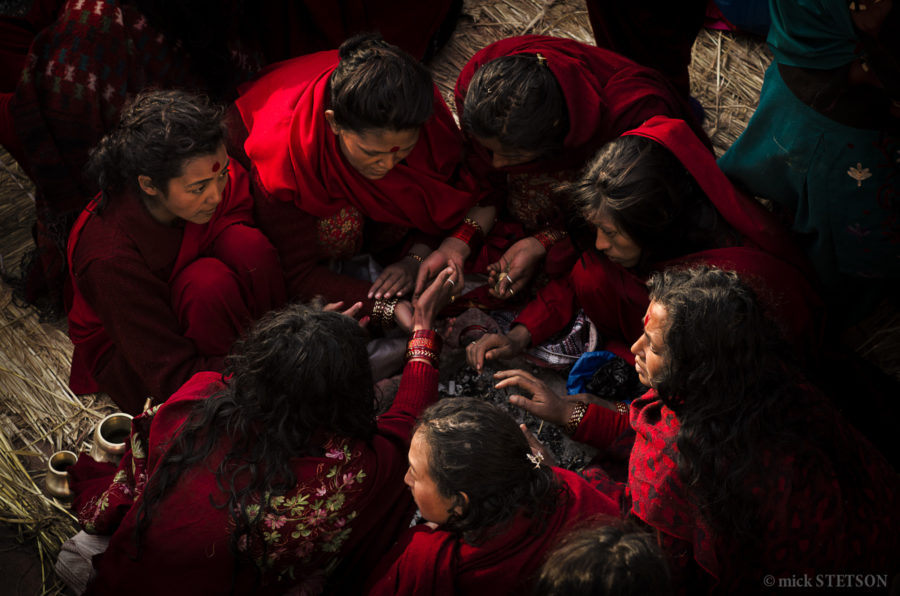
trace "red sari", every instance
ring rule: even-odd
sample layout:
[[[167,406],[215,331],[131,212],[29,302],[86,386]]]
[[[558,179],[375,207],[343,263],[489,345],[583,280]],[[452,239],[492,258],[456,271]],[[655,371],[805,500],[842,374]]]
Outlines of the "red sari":
[[[195,372],[220,369],[233,340],[246,325],[285,301],[284,283],[274,248],[253,224],[247,172],[232,159],[228,183],[213,218],[206,224],[163,225],[152,218],[139,199],[129,194],[108,197],[104,209],[97,211],[97,198],[81,213],[70,235],[68,250],[71,295],[67,301],[69,335],[75,345],[69,384],[75,393],[107,392],[126,411],[137,415],[149,395],[162,402]]]
[[[350,440],[324,433],[320,438],[324,455],[297,457],[291,462],[298,480],[296,489],[271,500],[277,511],[262,521],[267,550],[263,574],[258,581],[256,575],[263,558],[257,544],[245,551],[253,561],[238,562],[228,547],[231,529],[227,511],[210,504],[226,501],[213,473],[227,446],[223,444],[211,460],[185,473],[160,503],[141,543],[140,556],[136,557],[134,531],[146,476],[152,475],[192,408],[223,386],[220,373],[198,373],[163,406],[135,419],[131,441],[136,447],[119,464],[118,472],[106,491],[78,495],[78,518],[87,531],[113,533],[108,549],[93,561],[98,575],[88,588],[87,594],[226,594],[233,587],[236,594],[283,594],[292,588],[304,594],[321,594],[331,574],[341,561],[353,569],[358,582],[413,518],[413,500],[402,479],[408,467],[406,455],[414,422],[423,409],[437,399],[437,370],[425,363],[407,363],[399,391],[389,411],[378,418],[378,429],[372,441]]]
[[[764,453],[766,476],[749,481],[760,510],[761,545],[757,567],[730,554],[727,537],[718,536],[698,510],[688,487],[681,482],[676,465],[679,422],[674,412],[652,390],[631,404],[630,423],[636,433],[629,466],[626,502],[631,512],[658,532],[676,576],[696,577],[699,569],[701,582],[724,593],[757,593],[766,575],[778,578],[834,573],[888,574],[888,578],[900,565],[900,487],[897,475],[881,454],[810,386],[798,387],[797,403],[804,407],[786,405],[785,415],[802,418],[802,426],[814,426],[832,445],[800,445],[778,452]],[[584,417],[575,438],[599,448],[608,447],[611,428],[621,428],[621,416],[605,407],[590,406],[595,415]],[[833,457],[838,452],[858,472],[851,483],[838,475]]]
[[[533,575],[537,573],[547,552],[570,530],[583,523],[602,516],[618,516],[619,510],[616,504],[575,474],[566,470],[553,468],[557,478],[564,489],[560,502],[541,531],[535,531],[534,522],[520,515],[512,520],[511,525],[479,546],[469,545],[452,533],[422,525],[408,529],[370,577],[367,590],[370,595],[413,595],[431,596],[461,594],[489,594],[496,596],[527,593]]]
[[[255,81],[243,87],[236,104],[247,133],[244,149],[250,160],[261,196],[257,204],[257,220],[279,250],[292,298],[324,294],[328,299],[363,300],[370,284],[326,272],[324,262],[330,259],[348,259],[362,250],[363,231],[373,226],[400,230],[394,237],[394,245],[411,229],[438,236],[460,223],[475,200],[472,184],[460,178],[461,137],[451,114],[435,87],[433,115],[421,129],[419,140],[411,154],[380,180],[368,180],[347,162],[324,116],[329,104],[329,78],[339,62],[336,50],[303,56],[277,64]]]
[[[497,227],[497,233],[510,235],[509,226],[516,226],[518,234],[514,241],[531,234],[545,233],[565,237],[566,205],[559,205],[560,197],[554,190],[559,183],[574,180],[587,161],[607,142],[641,125],[652,116],[662,115],[687,120],[698,137],[708,143],[705,132],[696,120],[686,99],[659,73],[610,50],[566,39],[533,35],[526,35],[498,41],[477,52],[461,71],[455,86],[456,112],[463,118],[465,97],[472,77],[484,64],[503,56],[540,53],[561,87],[567,105],[570,127],[558,157],[495,170],[491,166],[491,157],[481,145],[473,141],[472,169],[494,179],[501,173],[498,191],[503,192],[508,213]],[[570,269],[577,255],[567,239],[553,244],[546,259],[559,276]],[[495,262],[512,241],[489,241],[490,254],[483,257],[484,264]]]
[[[783,228],[759,203],[737,190],[718,168],[712,155],[684,122],[660,116],[651,119],[641,127],[626,133],[643,136],[663,145],[674,154],[690,173],[725,221],[742,235],[744,246],[708,250],[653,264],[653,271],[667,267],[706,264],[736,271],[757,290],[790,341],[806,355],[814,354],[821,340],[822,328],[821,301],[806,279],[808,265]],[[531,333],[533,345],[541,343],[569,323],[579,304],[608,343],[605,348],[634,363],[629,347],[643,332],[642,320],[649,303],[644,277],[608,260],[605,256],[589,251],[580,258],[567,277],[552,281],[522,312],[514,322],[525,325]]]

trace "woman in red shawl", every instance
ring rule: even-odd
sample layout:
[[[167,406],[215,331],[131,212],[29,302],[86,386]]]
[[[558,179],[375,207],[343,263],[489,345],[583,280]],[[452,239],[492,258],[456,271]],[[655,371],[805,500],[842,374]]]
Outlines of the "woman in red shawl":
[[[612,51],[565,39],[531,35],[500,40],[477,52],[460,73],[455,90],[457,113],[472,148],[471,169],[490,183],[500,200],[498,222],[473,266],[476,271],[490,273],[489,293],[494,299],[505,300],[524,289],[539,270],[540,263],[551,278],[567,274],[576,257],[566,233],[567,203],[554,192],[561,182],[571,181],[601,146],[656,115],[663,115],[687,120],[701,139],[706,135],[694,118],[689,104],[662,75]],[[463,242],[468,235],[457,235],[444,241],[438,253],[426,262],[418,283],[422,284],[429,273],[438,272],[446,259],[463,260],[479,247]],[[482,234],[491,231],[490,225],[481,227]]]
[[[67,302],[69,334],[75,344],[69,385],[75,393],[106,391],[124,411],[137,415],[149,396],[163,402],[196,371],[220,369],[231,344],[245,326],[285,300],[284,282],[274,247],[252,223],[252,203],[246,171],[227,156],[223,109],[211,106],[199,96],[173,91],[140,94],[123,112],[119,125],[104,138],[91,154],[91,167],[103,191],[79,216],[69,240],[70,291]]]
[[[497,596],[526,593],[547,551],[571,528],[590,519],[618,514],[617,505],[574,473],[546,465],[530,451],[529,441],[514,420],[497,406],[472,398],[446,398],[426,410],[417,424],[409,450],[409,469],[405,479],[426,523],[408,529],[371,575],[367,593],[388,595],[489,594]]]
[[[602,449],[630,426],[635,432],[623,504],[626,511],[658,533],[676,579],[686,593],[759,593],[774,585],[782,586],[799,577],[813,587],[886,588],[900,565],[900,483],[896,472],[866,438],[860,435],[816,388],[804,382],[755,292],[734,273],[707,267],[673,269],[653,274],[643,334],[632,347],[640,381],[653,389],[627,407],[561,399],[521,371],[498,372],[499,387],[518,385],[533,393],[532,399],[513,395],[511,401],[545,419],[568,427],[575,439]]]
[[[413,502],[403,483],[407,449],[417,415],[437,398],[439,340],[432,328],[437,313],[447,303],[454,286],[447,281],[460,273],[447,268],[424,293],[415,312],[414,330],[400,388],[389,410],[376,418],[374,386],[366,349],[367,334],[352,317],[297,304],[267,315],[234,347],[225,373],[198,373],[167,402],[134,419],[130,445],[111,483],[96,491],[82,479],[73,488],[77,495],[73,505],[86,532],[112,535],[107,549],[94,559],[95,577],[87,589],[88,594],[283,594],[358,593],[367,572],[413,518]],[[97,464],[84,455],[74,467],[85,478]]]
[[[585,219],[593,229],[595,250],[585,251],[568,276],[549,283],[519,315],[508,335],[487,334],[467,348],[469,363],[480,370],[486,360],[515,355],[532,344],[540,344],[570,321],[580,305],[606,342],[606,349],[632,362],[628,346],[641,335],[642,319],[648,304],[645,281],[651,272],[673,264],[706,263],[738,271],[760,290],[775,319],[783,325],[788,338],[805,356],[815,357],[821,337],[821,301],[804,277],[807,267],[798,250],[790,243],[787,233],[761,205],[737,191],[717,167],[713,156],[684,121],[655,116],[642,126],[627,133],[605,146],[572,189]]]
[[[420,261],[431,252],[426,238],[441,235],[462,221],[475,198],[471,188],[460,177],[461,138],[452,117],[425,68],[406,53],[374,36],[359,36],[346,41],[338,51],[321,52],[280,63],[243,89],[236,103],[247,133],[244,147],[258,184],[257,220],[278,249],[285,272],[290,298],[306,299],[320,294],[330,301],[363,302],[363,312],[385,328],[409,313],[409,301],[397,302],[412,289]],[[349,259],[365,251],[389,264],[373,283],[334,271],[328,264]]]

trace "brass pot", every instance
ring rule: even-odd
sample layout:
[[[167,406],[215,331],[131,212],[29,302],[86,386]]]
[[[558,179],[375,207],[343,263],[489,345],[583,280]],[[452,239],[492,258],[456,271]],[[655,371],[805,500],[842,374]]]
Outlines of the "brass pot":
[[[68,468],[76,463],[78,457],[73,451],[63,450],[54,453],[48,460],[48,468],[45,482],[47,493],[54,497],[61,499],[70,499],[72,496],[68,481]]]
[[[117,464],[126,450],[126,446],[131,430],[132,416],[126,413],[119,412],[108,415],[99,422],[95,429],[90,455],[97,462],[109,462]]]

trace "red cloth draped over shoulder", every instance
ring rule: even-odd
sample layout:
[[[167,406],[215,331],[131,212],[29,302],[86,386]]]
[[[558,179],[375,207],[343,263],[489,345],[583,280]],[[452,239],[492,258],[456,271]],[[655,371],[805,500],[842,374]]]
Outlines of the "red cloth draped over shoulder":
[[[327,51],[299,57],[272,66],[257,80],[242,87],[236,104],[248,133],[244,147],[265,193],[277,200],[294,202],[298,208],[316,217],[329,217],[349,204],[376,221],[419,229],[428,234],[437,235],[457,225],[474,202],[473,187],[457,180],[461,155],[461,137],[452,116],[435,86],[434,95],[434,114],[421,129],[419,140],[410,155],[380,180],[368,180],[352,167],[342,155],[337,139],[326,122],[324,114],[329,105],[329,79],[338,63],[338,51]]]
[[[93,393],[99,390],[92,373],[103,354],[112,347],[112,342],[106,331],[100,318],[82,296],[72,275],[80,269],[73,268],[73,257],[85,227],[92,217],[105,217],[96,213],[100,198],[98,194],[80,214],[69,236],[67,251],[69,275],[66,290],[69,335],[74,344],[74,348],[69,385],[76,394]],[[235,160],[231,160],[228,183],[223,193],[221,202],[211,220],[203,225],[185,222],[181,242],[169,280],[174,279],[186,266],[194,261],[213,244],[216,238],[225,228],[238,223],[252,224],[252,200],[250,195],[248,173]],[[110,202],[101,213],[108,213],[112,220],[119,219],[114,212],[131,212],[144,208],[137,198],[129,194],[107,198]],[[85,264],[112,256],[121,247],[102,242],[91,242],[89,252],[78,256]],[[114,221],[110,226],[111,237],[125,244],[133,243],[141,250],[140,242],[128,236],[128,230],[119,230]]]
[[[900,564],[900,484],[896,473],[878,451],[858,433],[809,385],[797,387],[797,401],[785,407],[785,415],[801,419],[800,425],[820,429],[820,436],[828,436],[830,445],[813,443],[787,446],[783,451],[763,453],[766,476],[751,481],[748,487],[760,507],[761,544],[759,569],[729,567],[728,539],[720,537],[701,516],[688,488],[682,483],[677,471],[677,438],[680,425],[675,413],[652,390],[631,404],[630,421],[637,434],[630,458],[628,486],[634,514],[645,522],[668,537],[689,543],[695,562],[724,588],[724,593],[754,592],[765,575],[780,577],[822,573],[887,573]],[[853,468],[853,480],[839,474],[833,454],[841,454],[845,467]]]
[[[814,358],[822,340],[824,311],[821,299],[808,281],[809,266],[807,260],[791,241],[787,231],[758,202],[737,190],[718,167],[713,156],[684,121],[658,116],[647,121],[644,125],[626,133],[643,136],[663,145],[675,155],[691,174],[720,214],[743,238],[744,246],[713,249],[654,264],[651,269],[660,270],[669,266],[709,265],[737,271],[757,290],[777,321],[781,324],[789,340],[809,357]],[[642,333],[642,319],[649,302],[645,277],[611,262],[601,255],[587,253],[579,260],[567,278],[554,281],[543,289],[514,322],[525,325],[531,333],[533,343],[540,343],[567,324],[579,304],[604,337],[609,341],[608,349],[633,363],[629,347]]]
[[[698,137],[708,143],[708,138],[696,119],[686,99],[658,72],[607,49],[584,44],[573,40],[537,35],[526,35],[499,40],[477,52],[461,71],[455,86],[456,111],[462,117],[464,110],[464,101],[470,82],[476,71],[491,60],[507,55],[540,53],[560,85],[567,104],[570,127],[564,142],[565,154],[557,159],[503,169],[509,172],[541,171],[577,167],[605,143],[640,125],[653,116],[664,115],[688,121]]]
[[[412,427],[422,410],[437,399],[437,369],[419,362],[407,363],[398,393],[389,411],[378,418],[376,434],[369,440],[349,439],[321,432],[313,438],[323,454],[291,458],[291,467],[297,479],[296,487],[270,499],[273,510],[254,527],[268,548],[265,554],[253,539],[247,553],[253,561],[241,560],[239,565],[229,546],[232,527],[225,504],[226,496],[214,473],[229,446],[224,432],[210,458],[183,473],[157,507],[143,537],[138,557],[134,533],[143,496],[138,495],[116,530],[106,551],[94,559],[97,575],[86,594],[186,594],[320,594],[334,569],[342,559],[356,575],[335,578],[353,594],[367,571],[410,522],[414,511],[412,498],[402,479],[408,466],[406,458]],[[152,481],[161,461],[194,407],[224,387],[221,373],[202,372],[195,375],[154,414],[146,443],[146,469]],[[256,575],[264,556],[266,569],[260,579]],[[250,505],[259,504],[258,498],[250,497]]]
[[[593,488],[582,478],[570,471],[553,468],[558,480],[564,489],[559,504],[549,517],[543,531],[535,532],[533,521],[520,515],[512,520],[511,524],[479,546],[471,546],[450,532],[421,525],[408,529],[369,577],[368,594],[389,596],[402,595],[431,596],[461,594],[489,594],[496,596],[527,593],[534,575],[538,572],[546,554],[567,531],[590,520],[619,516],[619,507],[613,500]]]

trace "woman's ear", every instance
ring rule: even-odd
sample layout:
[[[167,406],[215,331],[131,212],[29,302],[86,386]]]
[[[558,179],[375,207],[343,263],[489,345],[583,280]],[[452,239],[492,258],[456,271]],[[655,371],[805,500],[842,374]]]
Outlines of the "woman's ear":
[[[340,130],[335,121],[334,116],[334,111],[330,109],[325,111],[325,117],[327,122],[333,133],[333,134],[338,135]]]
[[[454,506],[452,510],[456,515],[462,516],[465,511],[468,507],[469,501],[469,497],[464,491],[460,491],[454,498]]]
[[[146,194],[152,196],[156,196],[159,194],[159,190],[155,187],[150,177],[145,175],[138,175],[138,181],[140,189]]]

